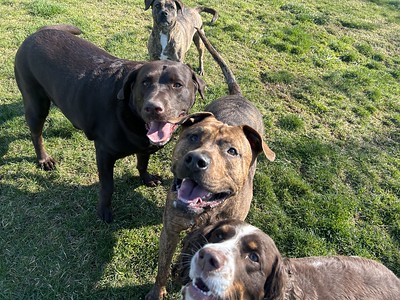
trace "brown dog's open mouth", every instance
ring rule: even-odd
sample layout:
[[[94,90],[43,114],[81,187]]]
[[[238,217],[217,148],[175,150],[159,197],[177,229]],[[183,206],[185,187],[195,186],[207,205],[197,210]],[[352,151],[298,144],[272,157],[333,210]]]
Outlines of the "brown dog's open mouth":
[[[202,300],[214,300],[218,299],[215,297],[207,286],[201,278],[197,278],[191,282],[187,285],[188,291],[191,297],[191,299]]]
[[[152,144],[159,146],[162,146],[166,144],[171,138],[173,133],[174,133],[178,126],[178,124],[176,124],[168,122],[163,122],[153,121],[151,122],[146,124],[147,130],[148,128],[147,136]]]
[[[213,193],[205,189],[201,186],[191,179],[187,178],[183,179],[178,179],[176,182],[177,198],[175,202],[175,207],[197,214],[201,213],[207,208],[212,208],[217,206],[223,202],[230,194],[229,192]]]

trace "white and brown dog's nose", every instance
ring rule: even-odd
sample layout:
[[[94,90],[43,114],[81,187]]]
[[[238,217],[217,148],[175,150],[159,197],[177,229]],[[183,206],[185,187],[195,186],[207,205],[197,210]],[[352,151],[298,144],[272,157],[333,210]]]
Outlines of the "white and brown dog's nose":
[[[211,272],[220,269],[225,264],[226,260],[226,259],[225,255],[221,252],[217,250],[209,248],[204,248],[199,251],[198,256],[198,264],[202,271],[207,272]]]

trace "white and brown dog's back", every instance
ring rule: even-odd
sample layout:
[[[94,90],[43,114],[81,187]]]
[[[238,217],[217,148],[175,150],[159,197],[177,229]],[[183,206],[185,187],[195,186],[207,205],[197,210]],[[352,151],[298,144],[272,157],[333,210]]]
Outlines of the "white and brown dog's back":
[[[189,274],[191,281],[182,289],[183,299],[188,300],[214,300],[237,299],[256,300],[260,299],[281,300],[298,299],[319,300],[400,300],[400,279],[385,266],[375,261],[359,257],[334,256],[326,257],[282,258],[273,240],[259,229],[241,221],[233,220],[226,220],[217,224],[206,227],[192,234],[187,240],[184,249],[185,255],[192,255]],[[194,251],[203,243],[207,243],[193,255]]]
[[[189,49],[193,39],[199,53],[199,72],[202,76],[204,72],[203,61],[204,46],[197,33],[196,28],[202,31],[203,23],[200,14],[202,12],[213,14],[212,23],[218,18],[218,13],[213,9],[206,7],[189,8],[184,6],[181,0],[145,0],[145,11],[152,6],[153,26],[152,31],[148,41],[148,47],[149,55],[151,60],[167,59],[175,61],[183,62],[185,58],[186,53]]]

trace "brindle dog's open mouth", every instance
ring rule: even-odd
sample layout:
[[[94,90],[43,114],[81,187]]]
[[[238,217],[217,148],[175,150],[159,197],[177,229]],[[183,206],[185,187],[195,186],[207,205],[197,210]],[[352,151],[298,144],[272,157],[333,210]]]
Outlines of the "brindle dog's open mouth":
[[[218,298],[217,297],[213,295],[213,294],[201,278],[195,278],[192,282],[187,285],[188,289],[188,293],[189,293],[192,299],[201,300],[215,300]]]
[[[232,193],[228,192],[213,193],[207,190],[193,180],[188,178],[182,179],[177,179],[175,183],[175,188],[177,192],[177,198],[174,204],[177,208],[197,214],[202,213],[206,209],[215,207],[221,204]]]

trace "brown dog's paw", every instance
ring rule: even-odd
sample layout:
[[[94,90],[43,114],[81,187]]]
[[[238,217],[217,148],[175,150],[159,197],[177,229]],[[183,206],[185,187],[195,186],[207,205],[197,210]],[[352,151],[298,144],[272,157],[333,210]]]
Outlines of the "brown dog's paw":
[[[97,214],[100,219],[106,223],[110,223],[114,220],[113,219],[112,209],[107,207],[103,207],[99,206],[97,209]]]
[[[46,158],[38,160],[40,161],[38,162],[39,166],[42,170],[49,171],[56,169],[56,162],[52,157],[48,156]]]
[[[150,187],[154,187],[160,185],[162,182],[162,178],[159,176],[150,174],[146,172],[146,173],[141,176],[142,181],[146,186]]]
[[[166,289],[164,288],[157,288],[155,285],[150,292],[145,296],[145,300],[162,300],[166,294]]]

